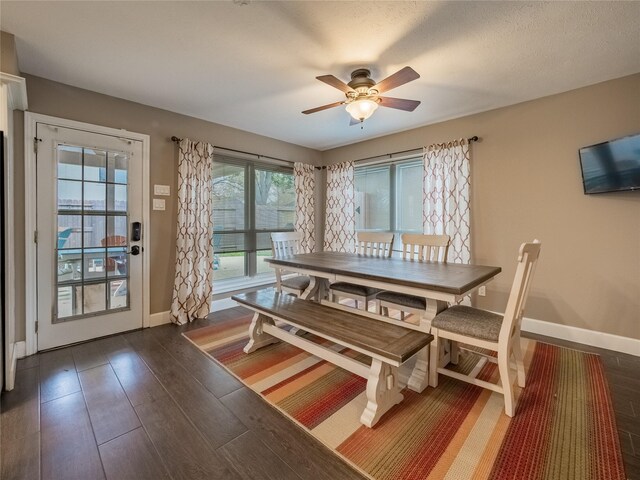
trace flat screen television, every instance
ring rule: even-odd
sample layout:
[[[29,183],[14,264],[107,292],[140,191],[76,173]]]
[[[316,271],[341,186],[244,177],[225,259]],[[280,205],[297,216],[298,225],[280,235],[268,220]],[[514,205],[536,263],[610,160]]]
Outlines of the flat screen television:
[[[584,194],[589,194],[624,191],[640,189],[640,133],[582,148],[579,151],[584,190]]]

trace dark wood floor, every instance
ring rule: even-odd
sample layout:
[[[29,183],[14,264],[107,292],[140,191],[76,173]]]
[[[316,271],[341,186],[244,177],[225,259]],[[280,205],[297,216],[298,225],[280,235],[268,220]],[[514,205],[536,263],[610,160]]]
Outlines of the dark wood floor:
[[[211,320],[201,320],[184,327],[169,325],[116,336],[29,357],[19,362],[15,389],[2,395],[2,468],[0,477],[4,480],[52,479],[79,480],[104,479],[288,479],[341,480],[364,478],[309,435],[268,405],[180,335],[183,331],[209,324]],[[536,337],[543,340],[601,354],[613,395],[620,437],[628,478],[640,480],[640,358],[585,346]],[[215,313],[216,318],[242,314],[248,311],[237,308]]]

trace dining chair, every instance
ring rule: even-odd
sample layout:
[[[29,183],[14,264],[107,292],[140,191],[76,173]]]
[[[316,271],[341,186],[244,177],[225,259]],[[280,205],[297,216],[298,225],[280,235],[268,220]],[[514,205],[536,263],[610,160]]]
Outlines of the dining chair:
[[[429,378],[431,386],[438,387],[438,375],[442,374],[498,392],[504,395],[505,413],[510,417],[514,416],[516,404],[514,382],[525,388],[525,374],[520,339],[521,322],[533,275],[540,251],[541,244],[537,239],[530,243],[523,243],[520,248],[516,272],[504,315],[462,305],[453,306],[436,315],[431,324],[431,333],[434,337],[430,351],[430,367]],[[467,346],[474,346],[497,353],[497,357],[488,353],[472,350],[472,353],[484,356],[491,362],[498,364],[500,383],[495,384],[447,369],[440,365],[441,361],[439,344],[445,339],[461,343]],[[515,373],[510,367],[512,357],[515,363]]]
[[[302,236],[302,232],[276,232],[271,233],[272,251],[274,258],[284,258],[298,253],[300,243]],[[280,268],[275,268],[276,282],[276,291],[289,293],[298,297],[305,291],[310,284],[310,277],[303,275],[290,275],[284,270]]]
[[[357,232],[357,253],[361,255],[380,257],[391,257],[393,248],[394,234],[383,232]],[[381,290],[370,287],[344,282],[335,282],[329,286],[330,301],[337,303],[341,297],[353,299],[357,308],[359,308],[358,302],[362,302],[364,311],[368,310],[369,302],[375,299],[376,294]]]
[[[403,234],[401,238],[403,243],[402,258],[407,261],[424,261],[446,262],[451,238],[447,235]],[[410,313],[421,315],[426,309],[426,299],[422,297],[387,291],[381,291],[376,296],[376,310],[378,314],[383,314],[389,317],[389,308],[399,310],[401,320],[405,320],[405,313]]]

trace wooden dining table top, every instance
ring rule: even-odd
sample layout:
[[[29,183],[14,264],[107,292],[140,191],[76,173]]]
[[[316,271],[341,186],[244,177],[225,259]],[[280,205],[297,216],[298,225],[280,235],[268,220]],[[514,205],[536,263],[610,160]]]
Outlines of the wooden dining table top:
[[[376,281],[456,295],[462,295],[492,278],[501,272],[500,267],[467,264],[436,262],[425,262],[405,260],[398,258],[374,257],[361,254],[325,251],[311,253],[299,254],[278,258],[264,258],[273,266],[294,268],[307,271],[311,274],[315,272],[346,276]]]

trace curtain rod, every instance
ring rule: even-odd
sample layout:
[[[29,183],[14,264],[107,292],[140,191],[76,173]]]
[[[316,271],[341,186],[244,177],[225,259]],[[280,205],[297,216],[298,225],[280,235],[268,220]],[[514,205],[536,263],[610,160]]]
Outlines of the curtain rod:
[[[260,159],[260,158],[269,159],[289,164],[293,164],[294,162],[287,160],[275,157],[258,154],[250,152],[218,146],[214,145],[213,148],[221,150],[248,155],[252,155]],[[182,139],[175,136],[172,136],[170,139],[172,142],[179,143]]]
[[[412,152],[416,152],[422,151],[424,147],[417,147],[410,149],[384,154],[375,156],[362,158],[360,159],[354,160],[354,162],[360,162],[368,160],[372,160],[378,158],[382,158],[387,157],[390,159],[395,155]],[[470,143],[479,141],[479,137],[474,135],[466,140]]]

